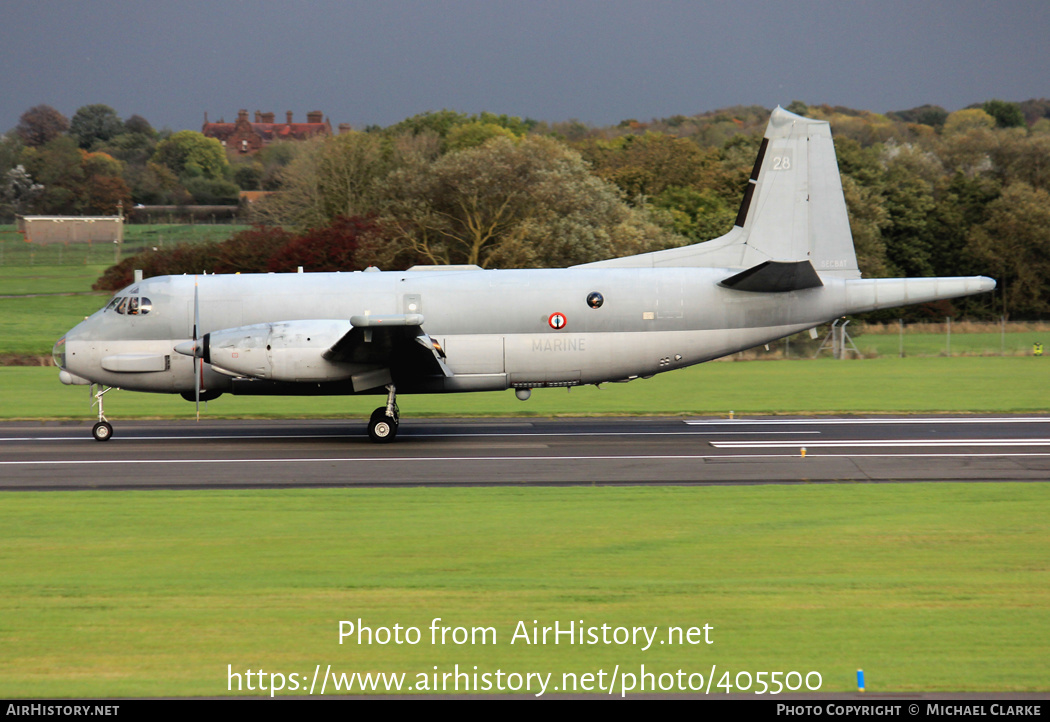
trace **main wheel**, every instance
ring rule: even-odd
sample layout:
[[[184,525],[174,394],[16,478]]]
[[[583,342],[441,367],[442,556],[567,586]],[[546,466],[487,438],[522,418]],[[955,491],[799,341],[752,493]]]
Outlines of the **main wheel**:
[[[373,412],[368,423],[368,433],[371,440],[378,443],[388,443],[393,441],[396,437],[399,423],[397,418],[387,416],[386,407],[380,407]]]
[[[100,421],[93,426],[92,435],[96,441],[104,442],[111,439],[113,432],[113,428],[108,422]]]

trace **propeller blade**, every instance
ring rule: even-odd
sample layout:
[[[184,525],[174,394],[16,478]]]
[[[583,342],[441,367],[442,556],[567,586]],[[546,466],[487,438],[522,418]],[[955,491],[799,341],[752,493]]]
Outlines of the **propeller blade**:
[[[195,391],[196,421],[199,422],[200,412],[200,392],[203,379],[203,359],[199,358],[199,294],[197,278],[195,275],[194,300],[194,315],[193,330],[194,352],[195,382]]]
[[[194,286],[194,313],[192,337],[196,341],[198,337],[199,321],[199,298],[198,277],[195,275]]]

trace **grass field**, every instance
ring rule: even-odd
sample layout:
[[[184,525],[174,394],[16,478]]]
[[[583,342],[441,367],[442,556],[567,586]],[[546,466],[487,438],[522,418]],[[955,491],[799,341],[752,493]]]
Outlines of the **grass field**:
[[[3,337],[0,343],[0,354],[49,355],[54,344],[62,335],[85,317],[97,311],[105,302],[105,296],[89,295],[68,296],[31,296],[0,299],[0,333]]]
[[[658,488],[309,490],[282,491],[17,493],[0,495],[0,529],[0,697],[227,695],[227,669],[305,674],[331,663],[333,671],[429,673],[477,665],[479,672],[567,672],[656,671],[736,672],[818,671],[825,691],[849,691],[858,667],[866,671],[868,691],[1046,690],[1045,665],[1050,653],[1050,495],[1046,485],[1009,483]],[[519,619],[529,627],[574,621],[589,626],[713,626],[711,645],[653,645],[647,652],[630,645],[509,644]],[[369,627],[416,626],[423,632],[418,645],[337,644],[338,622],[360,619]],[[437,616],[446,626],[495,627],[496,645],[431,645],[428,625]]]
[[[1026,355],[1031,354],[1034,342],[1050,343],[1050,333],[1036,331],[1008,333],[1002,336],[998,333],[981,333],[951,334],[950,349],[952,355]],[[949,348],[947,337],[942,334],[909,334],[904,337],[904,356],[947,356]],[[899,339],[887,336],[865,335],[854,340],[857,346],[865,356],[876,355],[882,357],[900,355]]]
[[[5,296],[52,295],[78,293],[91,293],[91,285],[107,268],[109,264],[96,264],[90,265],[80,264],[74,265],[23,266],[0,266],[0,295]],[[100,299],[109,294],[99,294]]]
[[[106,268],[107,264],[77,265],[20,266],[0,265],[0,355],[48,355],[56,340],[78,322],[103,306],[110,293],[91,293],[91,285]]]
[[[603,388],[537,389],[526,403],[516,400],[512,392],[435,395],[401,395],[398,400],[403,417],[520,415],[525,416],[624,414],[661,415],[838,413],[922,413],[933,412],[1029,413],[1050,411],[1050,358],[1018,357],[932,358],[747,362],[714,362],[623,384],[606,384]],[[87,386],[62,386],[56,368],[0,366],[0,418],[91,418]],[[226,395],[202,407],[202,416],[214,418],[334,418],[367,416],[380,402],[380,397],[235,397]],[[192,418],[195,407],[178,396],[117,391],[106,395],[106,414],[113,420],[136,418]]]
[[[0,225],[0,269],[45,266],[112,265],[115,257],[113,244],[109,242],[81,243],[53,243],[49,244],[27,243],[13,225]],[[215,224],[127,224],[124,230],[124,240],[121,251],[122,258],[152,247],[161,248],[185,242],[220,241],[249,226],[243,225]]]
[[[902,337],[896,333],[864,333],[854,338],[855,344],[864,356],[900,357],[902,345],[904,356],[942,356],[953,355],[1031,355],[1034,342],[1050,343],[1050,329],[1043,323],[1009,324],[1006,333],[1002,333],[994,324],[962,324],[965,328],[981,330],[964,332],[954,331],[949,335],[943,330],[924,332],[925,324],[917,324],[910,326]]]

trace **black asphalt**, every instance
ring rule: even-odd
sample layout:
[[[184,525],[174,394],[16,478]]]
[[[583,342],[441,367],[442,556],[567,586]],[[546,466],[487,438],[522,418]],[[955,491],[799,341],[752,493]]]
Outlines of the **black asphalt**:
[[[403,420],[396,443],[375,445],[366,438],[363,421],[116,421],[113,440],[101,444],[90,437],[90,423],[0,423],[0,490],[468,485],[719,484],[957,481],[978,482],[1050,480],[1050,418],[985,417],[733,419],[603,418],[581,419]]]

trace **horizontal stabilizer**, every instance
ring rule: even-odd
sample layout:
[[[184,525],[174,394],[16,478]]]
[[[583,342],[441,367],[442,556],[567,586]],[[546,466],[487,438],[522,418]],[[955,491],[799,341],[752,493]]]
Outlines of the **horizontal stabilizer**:
[[[776,293],[801,290],[823,286],[822,282],[809,260],[793,262],[766,261],[724,280],[721,285],[735,290],[764,293]]]

